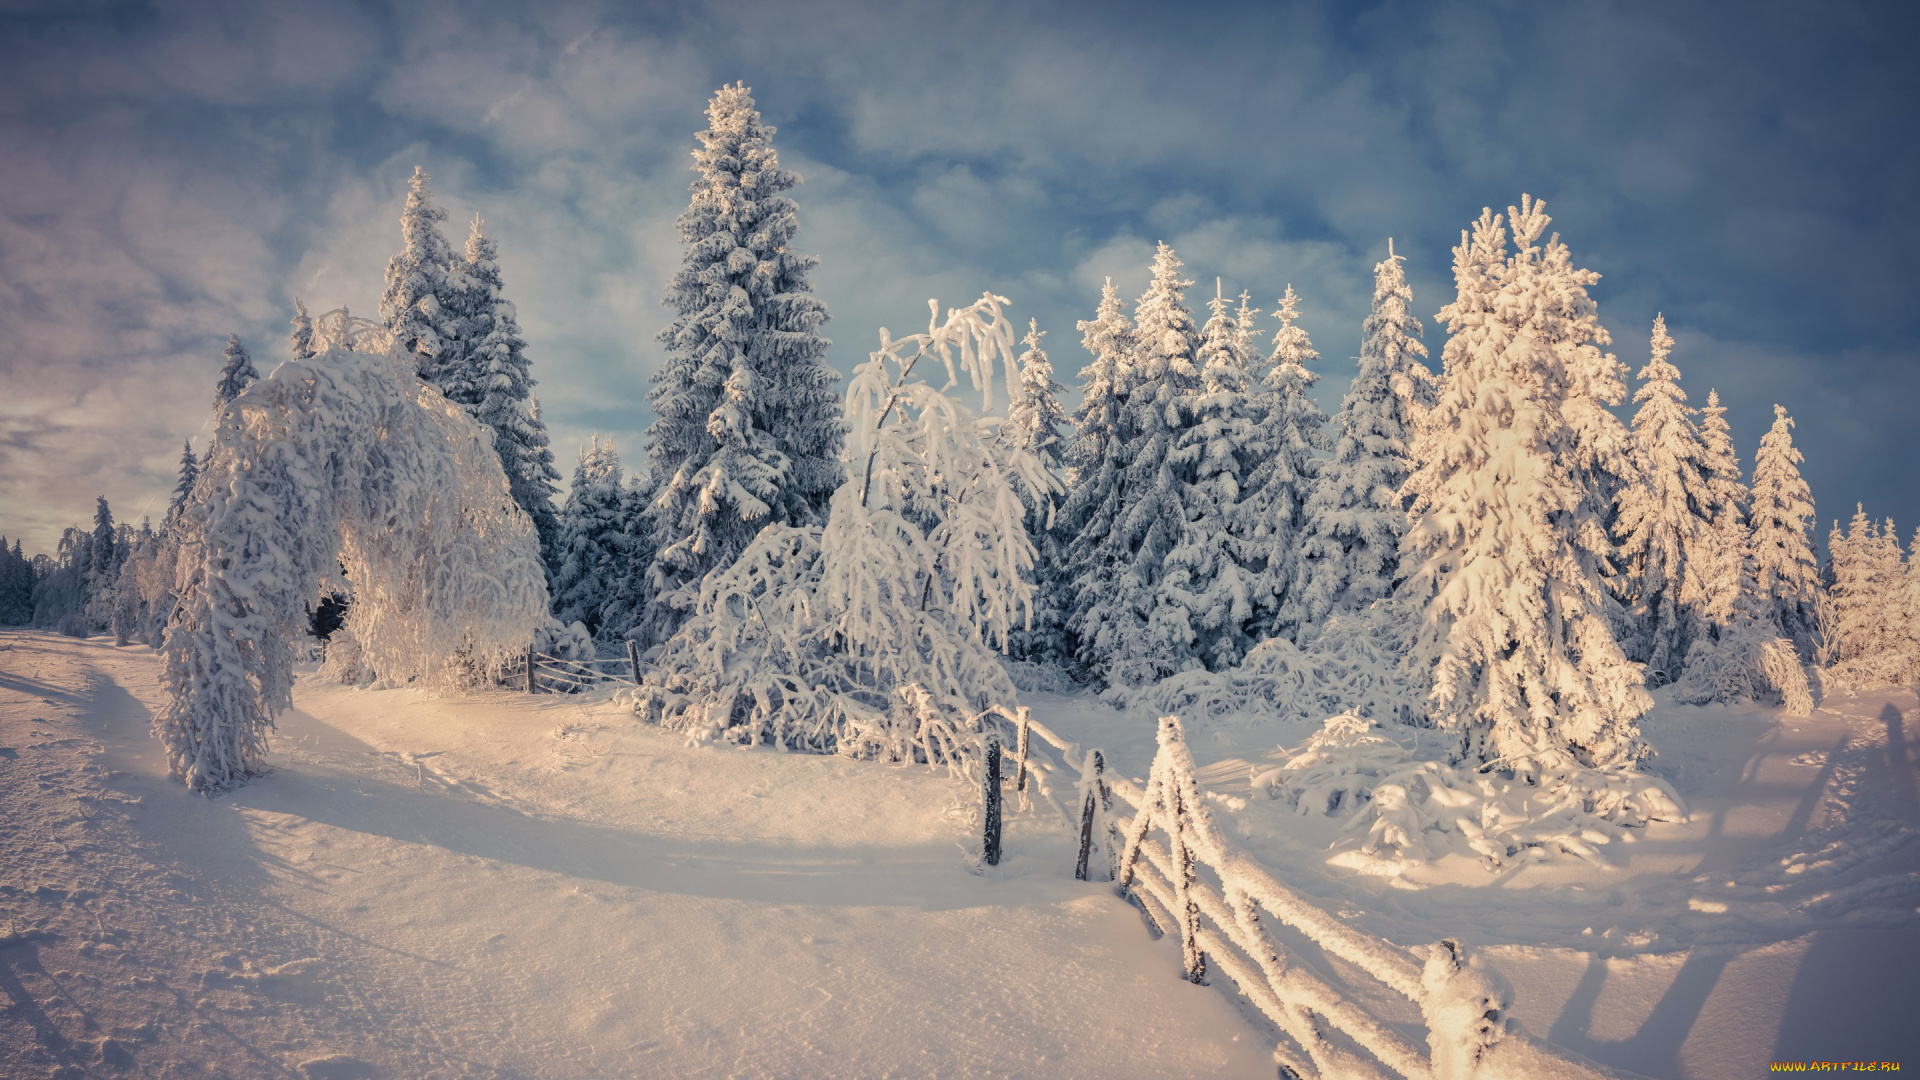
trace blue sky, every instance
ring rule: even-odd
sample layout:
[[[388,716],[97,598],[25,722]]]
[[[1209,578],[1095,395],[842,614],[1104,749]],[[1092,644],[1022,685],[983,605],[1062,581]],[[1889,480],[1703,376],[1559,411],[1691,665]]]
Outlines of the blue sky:
[[[778,131],[782,162],[802,173],[800,249],[816,256],[837,367],[863,360],[880,327],[917,328],[930,295],[957,304],[993,288],[1040,322],[1063,383],[1085,362],[1072,323],[1090,315],[1106,274],[1137,295],[1154,241],[1173,242],[1196,280],[1196,309],[1217,276],[1267,309],[1289,282],[1303,297],[1331,412],[1350,375],[1374,265],[1393,236],[1425,316],[1447,301],[1449,247],[1480,208],[1541,196],[1579,262],[1605,275],[1594,291],[1618,355],[1637,371],[1655,311],[1665,312],[1693,402],[1719,388],[1746,466],[1777,401],[1792,410],[1823,526],[1862,502],[1910,535],[1920,516],[1913,410],[1919,392],[1920,82],[1915,17],[1893,4],[1477,4],[1038,5],[874,3],[586,4],[101,4],[0,0],[0,532],[44,551],[104,493],[123,519],[163,511],[184,436],[200,439],[225,334],[236,331],[264,363],[281,357],[292,299],[373,315],[412,165],[426,165],[459,236],[477,211],[500,239],[508,292],[519,308],[563,473],[589,431],[611,432],[627,462],[638,462],[664,284],[680,256],[671,221],[685,204],[688,154],[713,88],[743,78]]]

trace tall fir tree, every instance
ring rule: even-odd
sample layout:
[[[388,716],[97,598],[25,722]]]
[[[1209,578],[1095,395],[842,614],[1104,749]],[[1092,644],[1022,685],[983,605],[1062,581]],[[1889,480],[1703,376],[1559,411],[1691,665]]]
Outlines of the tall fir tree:
[[[1177,545],[1167,554],[1163,589],[1175,608],[1184,608],[1198,659],[1212,671],[1237,665],[1256,642],[1252,634],[1260,585],[1254,536],[1257,525],[1243,500],[1267,450],[1259,418],[1254,415],[1252,336],[1243,330],[1243,322],[1257,315],[1242,296],[1238,314],[1231,309],[1217,282],[1196,355],[1201,385],[1186,403],[1190,415],[1171,456],[1182,474],[1191,476],[1185,487],[1185,525]]]
[[[1050,359],[1043,347],[1044,332],[1038,330],[1037,320],[1032,320],[1023,339],[1024,351],[1017,357],[1018,379],[1009,378],[1010,399],[1006,421],[1001,428],[1002,445],[1032,453],[1049,475],[1058,476],[1064,465],[1066,419],[1056,397],[1064,387],[1054,380]],[[1058,602],[1061,592],[1055,580],[1064,557],[1060,539],[1052,529],[1059,501],[1057,491],[1037,491],[1010,475],[1010,481],[1026,509],[1026,529],[1035,547],[1035,599],[1028,625],[1009,632],[1009,650],[1016,658],[1054,663],[1065,660],[1062,637],[1064,613]]]
[[[824,359],[830,342],[818,332],[829,314],[812,293],[809,275],[818,262],[791,249],[797,226],[796,204],[782,193],[800,183],[799,176],[780,167],[772,141],[776,128],[764,123],[744,83],[716,92],[692,167],[698,173],[689,207],[677,221],[684,257],[665,298],[676,318],[659,336],[668,353],[649,396],[658,417],[646,432],[648,466],[655,495],[656,534],[650,603],[639,633],[652,641],[665,640],[690,610],[706,573],[727,565],[769,524],[816,525],[824,520],[829,499],[845,475],[840,459],[846,428],[837,375]]]
[[[1407,519],[1401,489],[1412,469],[1412,443],[1423,394],[1431,383],[1421,321],[1411,313],[1412,293],[1390,239],[1388,257],[1376,266],[1371,312],[1364,324],[1359,369],[1335,419],[1337,438],[1330,458],[1322,462],[1305,506],[1295,595],[1302,627],[1317,624],[1339,607],[1362,607],[1391,595],[1398,578],[1400,546]]]
[[[1121,412],[1129,385],[1129,366],[1136,343],[1132,323],[1110,276],[1105,282],[1095,318],[1075,323],[1092,361],[1079,371],[1081,403],[1073,415],[1075,433],[1067,449],[1067,492],[1056,518],[1053,537],[1059,565],[1049,578],[1041,602],[1060,612],[1063,654],[1079,678],[1094,679],[1099,675],[1085,667],[1078,637],[1077,603],[1079,586],[1092,580],[1099,557],[1099,538],[1107,536],[1122,511],[1124,462],[1122,457]]]
[[[444,381],[464,374],[463,335],[458,316],[460,297],[466,285],[457,266],[458,256],[439,227],[448,217],[434,202],[430,175],[416,165],[401,218],[403,248],[389,260],[379,312],[399,349],[414,358],[420,379],[445,390]]]
[[[1166,558],[1184,533],[1186,493],[1192,475],[1172,454],[1191,417],[1191,399],[1200,386],[1195,359],[1198,333],[1183,295],[1193,282],[1181,276],[1183,265],[1169,245],[1159,244],[1149,286],[1136,305],[1133,321],[1134,350],[1128,361],[1111,452],[1118,466],[1109,503],[1114,515],[1100,532],[1093,521],[1075,542],[1072,627],[1080,663],[1109,685],[1140,686],[1197,665],[1194,635],[1185,606],[1161,587]]]
[[[1711,389],[1700,413],[1699,429],[1709,492],[1713,540],[1710,564],[1701,571],[1707,598],[1704,611],[1710,630],[1717,636],[1732,626],[1744,598],[1750,598],[1753,587],[1747,548],[1749,492],[1742,480],[1742,472],[1718,393]]]
[[[1905,618],[1903,588],[1905,583],[1901,549],[1892,520],[1879,525],[1869,519],[1859,504],[1845,535],[1835,522],[1828,545],[1833,582],[1827,591],[1827,661],[1857,683],[1902,685],[1912,676],[1914,643]]]
[[[525,344],[519,330],[515,306],[504,297],[496,243],[477,216],[472,223],[461,266],[465,290],[460,299],[460,315],[464,337],[464,375],[449,380],[449,397],[465,406],[475,419],[489,427],[514,501],[533,521],[550,574],[557,564],[559,526],[552,499],[559,480],[546,427],[539,417]]]
[[[171,533],[179,521],[192,494],[199,474],[199,463],[191,448],[191,440],[184,442],[178,477],[162,527],[163,531]]]
[[[581,449],[568,496],[559,514],[559,566],[553,577],[550,590],[553,615],[563,623],[582,622],[590,635],[600,632],[604,607],[617,594],[625,560],[625,502],[621,466],[611,438],[603,439],[596,434]]]
[[[294,301],[295,313],[290,320],[289,349],[291,357],[296,360],[309,359],[316,355],[313,345],[313,326],[312,321],[302,301],[296,297]]]
[[[1540,240],[1550,222],[1543,204],[1525,197],[1510,213],[1515,251],[1509,255],[1505,223],[1487,209],[1453,252],[1457,298],[1440,312],[1450,336],[1443,352],[1443,385],[1435,405],[1422,419],[1408,491],[1415,498],[1405,550],[1405,599],[1418,607],[1417,658],[1431,670],[1430,717],[1436,726],[1459,734],[1464,759],[1500,763],[1524,776],[1572,762],[1599,767],[1634,764],[1646,753],[1636,723],[1651,705],[1640,667],[1624,657],[1609,628],[1605,576],[1613,552],[1604,527],[1610,494],[1580,427],[1624,397],[1624,366],[1600,348],[1607,340],[1588,290],[1599,275],[1575,268],[1557,235],[1542,248]]]
[[[259,374],[248,352],[237,336],[230,334],[224,353],[224,364],[217,384],[212,407],[219,410],[260,378]]]
[[[1751,480],[1748,545],[1756,573],[1755,585],[1762,615],[1784,636],[1791,637],[1807,656],[1818,644],[1818,610],[1821,582],[1809,535],[1815,512],[1811,491],[1797,469],[1804,459],[1792,442],[1793,421],[1783,406],[1774,405],[1775,422],[1759,444]]]
[[[1265,591],[1268,597],[1259,635],[1295,637],[1307,614],[1300,587],[1302,530],[1305,522],[1305,505],[1312,492],[1318,467],[1314,452],[1330,450],[1333,445],[1325,429],[1329,417],[1309,394],[1320,376],[1308,366],[1320,360],[1304,328],[1297,325],[1300,299],[1289,284],[1273,316],[1282,323],[1275,335],[1270,369],[1263,380],[1265,391],[1257,400],[1257,410],[1270,430],[1271,448],[1262,467],[1250,481],[1253,493],[1250,498],[1264,530],[1259,540],[1265,551]]]
[[[1715,524],[1714,463],[1700,431],[1694,425],[1677,368],[1669,359],[1674,344],[1661,314],[1656,316],[1651,337],[1651,360],[1638,374],[1642,384],[1633,397],[1638,407],[1631,426],[1638,480],[1618,493],[1617,529],[1624,536],[1619,555],[1630,580],[1637,634],[1629,655],[1646,664],[1648,684],[1658,686],[1677,679],[1692,642],[1709,627],[1710,579],[1718,568],[1720,540]]]

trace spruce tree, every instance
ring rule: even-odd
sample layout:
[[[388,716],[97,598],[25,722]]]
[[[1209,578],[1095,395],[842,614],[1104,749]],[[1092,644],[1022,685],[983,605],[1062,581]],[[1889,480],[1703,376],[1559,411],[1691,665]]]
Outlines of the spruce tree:
[[[1249,500],[1264,529],[1259,540],[1265,551],[1266,610],[1261,618],[1260,636],[1295,636],[1307,614],[1300,587],[1302,529],[1305,522],[1305,505],[1313,489],[1318,465],[1313,453],[1332,449],[1326,430],[1328,416],[1308,394],[1320,377],[1307,366],[1320,360],[1304,328],[1297,326],[1299,299],[1289,284],[1273,316],[1281,321],[1270,360],[1272,366],[1263,380],[1264,391],[1255,407],[1270,431],[1271,451],[1250,482],[1253,492]]]
[[[429,174],[416,165],[401,218],[403,246],[388,262],[380,312],[399,349],[414,357],[420,379],[444,390],[443,381],[462,374],[464,367],[458,311],[465,282],[456,265],[459,258],[440,229],[447,213],[434,204]]]
[[[562,623],[582,622],[590,634],[597,634],[603,625],[603,609],[617,592],[622,566],[623,533],[625,508],[621,466],[611,438],[602,439],[596,434],[581,449],[568,496],[559,514],[559,544],[560,564],[553,577],[550,590],[553,615]]]
[[[1816,643],[1820,584],[1818,567],[1810,541],[1810,527],[1816,513],[1810,489],[1797,469],[1804,459],[1792,442],[1793,421],[1783,406],[1774,405],[1775,423],[1762,439],[1756,455],[1752,478],[1748,544],[1756,575],[1755,584],[1762,614],[1782,636],[1792,637],[1805,654],[1810,655]]]
[[[1388,258],[1376,265],[1371,313],[1364,323],[1358,371],[1336,417],[1337,440],[1330,458],[1322,462],[1304,507],[1295,597],[1302,626],[1317,624],[1338,607],[1362,607],[1390,595],[1398,578],[1399,552],[1407,518],[1400,491],[1412,468],[1411,449],[1421,396],[1431,380],[1420,320],[1411,313],[1412,294],[1390,240]]]
[[[545,426],[539,416],[528,359],[513,304],[504,298],[496,241],[485,232],[483,220],[474,218],[460,268],[465,289],[459,305],[464,337],[464,374],[448,373],[449,397],[466,407],[470,415],[493,430],[494,443],[514,501],[532,520],[541,543],[542,556],[551,573],[558,557],[558,523],[551,498],[559,479]]]
[[[1094,579],[1100,538],[1108,536],[1124,505],[1121,412],[1130,384],[1129,364],[1135,345],[1133,326],[1110,276],[1105,282],[1094,319],[1078,321],[1083,347],[1094,359],[1080,371],[1081,404],[1074,414],[1075,433],[1067,451],[1067,494],[1056,517],[1053,537],[1060,565],[1045,588],[1041,603],[1057,609],[1062,620],[1062,648],[1083,678],[1095,676],[1080,663],[1083,653],[1078,640],[1077,601],[1080,587]]]
[[[1624,539],[1619,553],[1631,583],[1637,629],[1637,659],[1645,663],[1649,685],[1663,685],[1677,678],[1691,644],[1709,623],[1710,579],[1719,557],[1719,537],[1715,530],[1714,464],[1679,385],[1680,371],[1669,359],[1673,344],[1662,316],[1656,316],[1651,337],[1651,360],[1638,374],[1643,383],[1633,397],[1639,406],[1631,425],[1638,480],[1619,492],[1617,526]]]
[[[316,355],[313,345],[313,324],[304,305],[296,296],[295,301],[295,313],[290,322],[291,329],[289,339],[290,354],[295,361],[309,359]]]
[[[1833,582],[1828,590],[1827,661],[1858,683],[1900,685],[1911,676],[1913,644],[1904,609],[1902,553],[1892,520],[1876,526],[1859,504],[1844,536],[1835,522],[1828,544]]]
[[[162,526],[163,531],[172,532],[191,497],[199,472],[199,463],[191,449],[191,440],[184,442],[178,479]]]
[[[229,403],[260,377],[247,351],[236,335],[230,334],[224,353],[225,359],[212,406],[215,410]]]
[[[1710,390],[1700,414],[1699,430],[1708,485],[1713,536],[1711,562],[1700,572],[1707,597],[1704,613],[1712,632],[1718,635],[1732,626],[1745,594],[1752,589],[1747,546],[1747,506],[1749,498],[1725,416],[1726,408],[1721,405],[1716,391]]]
[[[1599,275],[1575,268],[1559,237],[1539,245],[1549,221],[1542,204],[1525,197],[1510,213],[1516,250],[1509,256],[1505,223],[1487,209],[1453,252],[1457,298],[1440,313],[1451,335],[1443,352],[1443,386],[1433,409],[1423,416],[1407,491],[1415,498],[1403,558],[1405,600],[1418,607],[1417,658],[1431,670],[1430,716],[1437,727],[1460,734],[1462,757],[1531,774],[1572,761],[1589,766],[1631,765],[1645,754],[1636,721],[1651,705],[1640,668],[1624,657],[1608,626],[1604,577],[1613,554],[1604,526],[1610,493],[1578,426],[1624,397],[1624,365],[1599,349],[1607,340],[1588,290]]]
[[[1090,523],[1075,545],[1072,627],[1080,660],[1097,676],[1112,685],[1140,686],[1197,665],[1194,634],[1185,605],[1161,587],[1165,560],[1184,534],[1186,490],[1193,474],[1172,453],[1190,421],[1191,399],[1200,386],[1195,357],[1198,334],[1183,294],[1193,283],[1180,275],[1183,266],[1171,247],[1161,242],[1153,264],[1151,283],[1136,305],[1133,321],[1135,347],[1127,365],[1112,452],[1116,463],[1110,520]]]
[[[649,396],[658,417],[646,432],[649,474],[655,491],[656,537],[650,600],[642,635],[658,642],[670,635],[694,603],[704,575],[728,564],[769,524],[816,525],[824,520],[829,499],[843,478],[844,415],[836,387],[839,377],[824,360],[829,341],[818,332],[829,316],[807,280],[818,261],[791,249],[797,225],[795,202],[783,194],[801,179],[780,167],[772,142],[775,128],[763,123],[747,87],[738,84],[722,88],[712,99],[694,162],[693,197],[676,224],[686,250],[665,299],[676,316],[660,337],[668,352]]]
[[[1050,360],[1042,345],[1045,333],[1038,330],[1037,320],[1030,320],[1029,330],[1022,340],[1026,348],[1017,358],[1018,379],[1010,378],[1008,415],[1001,429],[1001,445],[1031,453],[1050,475],[1057,476],[1064,465],[1065,436],[1062,430],[1066,422],[1056,396],[1064,387],[1054,380]],[[1026,508],[1026,530],[1036,549],[1034,608],[1028,626],[1010,632],[1009,651],[1018,658],[1058,663],[1065,659],[1062,639],[1064,612],[1060,604],[1061,588],[1057,580],[1064,558],[1063,545],[1052,529],[1058,501],[1057,491],[1037,491],[1014,475],[1008,479]]]
[[[1202,330],[1196,359],[1200,369],[1200,388],[1188,401],[1189,422],[1171,455],[1182,473],[1192,476],[1185,489],[1185,526],[1178,544],[1167,556],[1163,591],[1172,597],[1172,606],[1185,609],[1198,658],[1212,671],[1237,665],[1257,640],[1251,634],[1260,580],[1252,564],[1261,555],[1253,539],[1256,526],[1243,502],[1250,479],[1265,457],[1261,427],[1253,412],[1253,357],[1249,350],[1252,336],[1242,331],[1242,322],[1255,316],[1243,293],[1238,315],[1231,311],[1217,281],[1210,317]]]

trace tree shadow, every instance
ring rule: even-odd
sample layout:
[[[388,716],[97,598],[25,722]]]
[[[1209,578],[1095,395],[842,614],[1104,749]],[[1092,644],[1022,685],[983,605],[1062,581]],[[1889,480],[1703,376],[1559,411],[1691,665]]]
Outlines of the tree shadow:
[[[1920,794],[1916,794],[1915,764],[1911,758],[1904,729],[1904,716],[1901,710],[1890,702],[1883,706],[1880,716],[1887,733],[1885,754],[1889,777],[1889,788],[1898,810],[1909,815],[1920,813]]]

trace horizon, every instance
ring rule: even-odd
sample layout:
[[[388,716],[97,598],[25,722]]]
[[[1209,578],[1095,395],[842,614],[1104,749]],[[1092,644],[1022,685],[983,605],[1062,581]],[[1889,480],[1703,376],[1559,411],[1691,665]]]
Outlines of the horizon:
[[[0,533],[45,553],[105,495],[119,522],[163,515],[184,437],[204,448],[207,408],[227,333],[238,333],[264,373],[281,361],[293,302],[374,314],[412,165],[426,166],[455,244],[478,212],[499,240],[507,295],[518,308],[563,484],[589,431],[610,435],[629,470],[641,460],[664,289],[682,251],[671,224],[686,202],[687,160],[713,90],[737,78],[752,88],[785,166],[800,173],[798,251],[820,258],[813,289],[832,312],[830,361],[843,375],[872,348],[880,328],[915,329],[930,297],[960,307],[988,290],[1010,297],[1013,319],[1038,318],[1058,379],[1072,388],[1086,357],[1073,322],[1090,317],[1108,274],[1130,301],[1144,286],[1153,243],[1166,239],[1185,261],[1197,311],[1212,277],[1266,310],[1292,284],[1321,360],[1316,398],[1332,414],[1352,372],[1375,265],[1395,238],[1436,371],[1444,334],[1431,317],[1451,296],[1448,247],[1484,205],[1501,213],[1524,192],[1543,199],[1578,263],[1604,275],[1593,291],[1619,359],[1637,374],[1655,313],[1665,313],[1691,406],[1718,388],[1746,471],[1776,402],[1789,408],[1817,508],[1815,544],[1858,503],[1910,534],[1920,521],[1920,481],[1897,452],[1920,380],[1920,330],[1904,250],[1919,231],[1920,152],[1883,133],[1914,128],[1920,74],[1899,64],[1915,19],[1890,5],[1759,13],[1730,27],[1703,13],[1648,8],[1482,12],[1459,6],[1223,8],[1195,16],[1140,7],[944,12],[933,6],[606,9],[337,5],[297,12],[231,12],[192,2],[172,8],[16,6],[1,14],[0,375],[13,392],[0,412]]]

